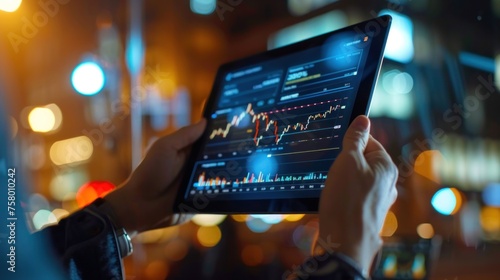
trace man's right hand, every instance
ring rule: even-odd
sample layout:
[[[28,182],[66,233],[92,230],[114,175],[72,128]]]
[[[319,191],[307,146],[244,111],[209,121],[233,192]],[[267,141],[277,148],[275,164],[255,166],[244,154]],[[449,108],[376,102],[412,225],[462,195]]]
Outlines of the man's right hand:
[[[320,230],[318,237],[330,243],[335,243],[339,245],[335,251],[348,256],[357,262],[366,274],[369,269],[374,257],[382,245],[382,241],[379,235],[389,209],[396,199],[397,195],[396,184],[398,172],[396,167],[382,145],[369,134],[370,122],[366,116],[359,116],[352,123],[348,129],[343,141],[343,149],[330,169],[324,190],[321,195],[319,209]]]

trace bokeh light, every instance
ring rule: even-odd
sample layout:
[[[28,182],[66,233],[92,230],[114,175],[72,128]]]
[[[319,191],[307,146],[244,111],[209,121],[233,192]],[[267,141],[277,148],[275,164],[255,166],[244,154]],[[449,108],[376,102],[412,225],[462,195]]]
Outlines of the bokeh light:
[[[382,76],[382,85],[385,91],[390,94],[406,94],[410,93],[413,89],[414,82],[413,81],[413,77],[408,73],[397,70],[398,69],[394,69],[384,73]]]
[[[426,150],[419,154],[415,161],[414,166],[414,172],[434,182],[440,184],[441,180],[439,173],[439,166],[445,165],[443,154],[438,150]]]
[[[453,188],[444,188],[437,191],[431,199],[431,203],[434,209],[439,213],[443,215],[452,215],[456,213],[460,209],[462,202],[462,198],[460,193],[457,189]]]
[[[78,65],[74,70],[71,76],[71,81],[72,85],[77,92],[83,95],[94,95],[100,92],[104,86],[105,80],[105,76],[103,71],[101,67],[97,63],[93,62],[85,62]]]
[[[38,210],[45,209],[49,209],[50,206],[48,200],[42,194],[36,193],[34,193],[30,195],[28,201],[28,208],[30,212],[37,212]]]
[[[309,252],[313,241],[318,231],[319,224],[317,219],[313,219],[304,225],[300,225],[296,227],[292,234],[292,238],[295,246],[302,250],[304,253]]]
[[[393,235],[396,231],[398,227],[398,223],[396,215],[391,211],[390,210],[387,214],[380,234],[384,237],[389,237]]]
[[[413,89],[414,83],[413,78],[410,74],[405,72],[401,72],[394,76],[392,83],[393,83],[394,92],[393,93],[401,94],[405,94],[410,93]]]
[[[249,215],[241,214],[237,214],[235,215],[231,215],[231,218],[236,221],[239,222],[244,222],[248,219]]]
[[[55,215],[50,211],[48,210],[42,209],[38,211],[37,211],[33,217],[32,221],[34,226],[36,230],[42,229],[45,226],[51,224],[57,223],[57,219]]]
[[[222,235],[219,227],[217,226],[211,226],[207,227],[201,226],[197,231],[197,238],[200,244],[205,247],[213,247],[218,244],[220,240]]]
[[[252,232],[257,233],[261,233],[265,232],[270,229],[270,228],[272,225],[263,221],[262,219],[258,218],[249,217],[246,221],[246,224],[247,226]]]
[[[248,266],[256,266],[262,264],[262,263],[264,259],[264,254],[263,250],[260,246],[256,245],[246,245],[243,249],[241,253],[241,257],[244,264]]]
[[[440,144],[440,149],[446,157],[446,163],[439,167],[439,169],[443,182],[450,185],[460,185],[462,190],[473,191],[484,190],[484,186],[491,183],[500,182],[500,146],[500,142],[497,140],[476,138],[470,139],[454,134],[448,134],[447,140]]]
[[[416,254],[413,261],[412,268],[413,279],[424,279],[424,278],[426,275],[427,274],[425,261],[426,259],[424,255],[425,254],[419,253],[417,254]]]
[[[55,142],[51,147],[49,153],[51,161],[56,165],[74,164],[86,161],[92,156],[93,152],[93,144],[91,140],[86,136],[80,136],[72,138]]]
[[[54,124],[51,130],[51,131],[55,131],[59,129],[62,123],[63,119],[62,111],[61,110],[57,104],[53,103],[52,103],[42,107],[48,109],[52,112],[52,113],[54,117]]]
[[[42,133],[51,131],[54,128],[56,121],[54,113],[50,109],[42,107],[34,107],[29,114],[28,118],[29,124],[31,128],[34,132],[42,132]]]
[[[177,238],[179,235],[179,228],[178,226],[174,226],[172,227],[163,228],[152,230],[146,231],[139,234],[135,237],[135,241],[145,244],[158,243]]]
[[[58,221],[59,221],[63,218],[69,215],[70,214],[67,210],[59,208],[55,208],[57,209],[52,210],[52,212],[51,212],[56,219]]]
[[[188,253],[189,249],[189,245],[185,240],[178,238],[173,240],[172,240],[165,245],[164,249],[164,253],[167,259],[171,261],[179,261],[185,258]]]
[[[414,56],[413,29],[413,24],[411,19],[407,16],[396,12],[391,10],[384,10],[379,13],[379,15],[390,15],[393,19],[386,46],[384,56],[395,61],[403,63],[407,63],[411,62]]]
[[[216,0],[190,0],[190,5],[191,11],[197,14],[207,15],[211,14],[215,11],[216,7]]]
[[[371,115],[376,117],[385,116],[393,118],[405,120],[410,118],[414,112],[414,99],[412,94],[408,94],[413,90],[413,78],[408,73],[385,66],[387,67],[382,67],[380,79],[380,83],[377,84],[373,95],[370,112]]]
[[[462,239],[465,245],[469,247],[477,247],[481,239],[482,231],[479,217],[481,212],[481,206],[478,201],[472,200],[465,204],[463,208],[459,214],[459,218],[461,234]]]
[[[6,12],[15,12],[20,6],[22,2],[22,0],[0,0],[0,10],[2,10]]]
[[[482,193],[482,196],[484,204],[488,206],[499,207],[500,207],[500,183],[494,183],[486,186]]]
[[[227,216],[227,215],[207,214],[197,214],[190,220],[194,223],[200,226],[214,226],[219,224],[223,221],[224,221]]]
[[[96,199],[100,197],[104,197],[109,192],[116,188],[112,183],[105,181],[94,181],[87,183],[80,187],[80,188],[76,194],[76,200],[79,207],[83,207],[91,203]]]
[[[304,214],[287,214],[289,215],[284,215],[284,220],[288,221],[289,222],[295,222],[300,220],[306,215]]]
[[[147,278],[145,279],[166,279],[170,271],[170,269],[167,263],[163,261],[159,260],[149,263],[145,269],[144,273]]]
[[[388,254],[383,263],[383,275],[387,278],[394,278],[396,275],[398,269],[397,262],[397,257],[395,254],[391,253],[392,254]]]
[[[492,207],[485,207],[481,209],[480,216],[480,223],[484,231],[491,233],[499,232],[500,230],[500,208]]]
[[[76,195],[76,193],[80,187],[84,184],[89,181],[88,175],[85,171],[75,170],[72,170],[64,172],[60,172],[53,177],[50,182],[49,186],[49,190],[52,198],[58,201],[62,201],[68,197],[68,194],[72,193]]]
[[[399,70],[395,69],[394,69],[383,73],[381,76],[381,80],[383,88],[387,93],[391,93],[394,92],[394,87],[393,89],[395,75],[396,77],[400,72]]]
[[[417,226],[417,229],[416,229],[419,236],[424,239],[431,239],[434,235],[434,230],[433,226],[429,223],[422,223]]]
[[[256,219],[260,219],[264,222],[271,225],[280,223],[283,219],[283,215],[275,214],[254,214],[249,216]]]

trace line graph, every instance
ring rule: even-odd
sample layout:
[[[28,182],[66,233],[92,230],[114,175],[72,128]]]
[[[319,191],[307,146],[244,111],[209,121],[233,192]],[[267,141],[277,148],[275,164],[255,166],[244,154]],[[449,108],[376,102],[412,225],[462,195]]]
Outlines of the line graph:
[[[255,146],[259,146],[261,141],[266,137],[273,137],[272,141],[277,145],[282,141],[284,135],[292,131],[304,131],[308,130],[312,122],[323,119],[325,119],[335,111],[347,108],[339,103],[343,99],[335,99],[333,100],[323,101],[281,109],[258,113],[254,111],[252,104],[250,102],[244,111],[232,117],[231,121],[224,126],[213,130],[210,134],[209,138],[214,139],[218,137],[226,138],[233,127],[238,127],[244,118],[249,117],[254,126],[253,139]],[[290,121],[285,118],[281,114],[296,110],[303,110],[310,111],[303,114],[304,118],[298,121]],[[313,108],[326,106],[314,112],[310,112]],[[337,126],[331,126],[336,130]],[[263,135],[266,133],[271,135]]]
[[[250,103],[249,103],[246,110],[238,115],[233,116],[231,122],[228,122],[225,128],[222,128],[214,129],[210,135],[209,139],[213,139],[217,136],[221,136],[225,139],[231,128],[231,127],[236,126],[236,127],[240,124],[241,120],[247,116],[248,115],[255,117],[255,113],[252,108],[252,104]]]
[[[307,130],[311,120],[323,119],[325,118],[334,111],[342,107],[339,105],[330,105],[328,110],[322,113],[318,113],[313,115],[309,115],[306,122],[302,123],[298,122],[292,125],[286,125],[279,134],[278,129],[279,125],[277,120],[269,120],[269,115],[267,114],[261,119],[256,119],[256,130],[254,138],[254,142],[258,147],[260,142],[264,136],[262,135],[259,136],[260,120],[265,121],[266,125],[265,127],[265,131],[269,131],[271,125],[274,125],[274,131],[273,131],[275,138],[275,144],[278,144],[282,139],[283,135],[292,129],[293,130],[298,131],[296,130],[302,131]]]

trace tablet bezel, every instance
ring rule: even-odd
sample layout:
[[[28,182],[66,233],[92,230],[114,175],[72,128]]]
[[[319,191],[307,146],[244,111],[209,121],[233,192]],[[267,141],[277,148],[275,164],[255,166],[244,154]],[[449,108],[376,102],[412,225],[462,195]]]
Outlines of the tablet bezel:
[[[372,41],[369,50],[367,60],[349,121],[350,124],[358,115],[368,115],[370,103],[382,63],[384,49],[392,19],[389,15],[385,15],[353,25],[315,37],[290,45],[268,51],[221,65],[218,70],[210,95],[205,105],[203,117],[210,121],[210,117],[218,99],[223,74],[232,69],[237,69],[275,58],[305,50],[314,47],[323,45],[333,34],[352,31],[361,34],[369,33]],[[185,200],[184,195],[187,190],[191,171],[182,174],[181,186],[177,194],[174,206],[174,213],[222,213],[226,214],[249,213],[313,213],[318,211],[319,197],[309,198],[302,198],[239,200],[211,200],[209,194],[196,195],[192,200]],[[207,129],[202,136],[193,146],[189,157],[183,170],[192,170],[202,147],[201,142],[207,135]]]

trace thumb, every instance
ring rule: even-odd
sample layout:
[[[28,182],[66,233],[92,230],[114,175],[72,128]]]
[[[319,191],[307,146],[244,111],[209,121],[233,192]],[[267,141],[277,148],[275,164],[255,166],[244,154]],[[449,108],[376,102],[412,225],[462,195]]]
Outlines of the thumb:
[[[206,120],[202,118],[198,123],[182,128],[170,136],[170,139],[172,147],[177,150],[181,150],[195,142],[202,134],[205,128],[206,124]]]
[[[361,153],[363,153],[367,145],[369,138],[370,122],[368,118],[363,115],[359,115],[361,116],[356,117],[351,124],[347,130],[343,140],[343,150],[348,151],[358,151]]]

